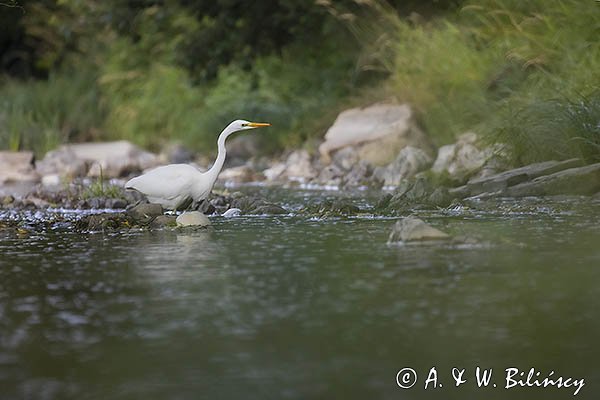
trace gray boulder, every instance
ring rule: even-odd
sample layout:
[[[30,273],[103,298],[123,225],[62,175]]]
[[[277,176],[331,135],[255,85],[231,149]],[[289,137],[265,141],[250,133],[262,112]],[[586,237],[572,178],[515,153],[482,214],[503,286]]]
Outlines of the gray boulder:
[[[295,181],[305,182],[310,180],[317,176],[317,172],[313,166],[311,157],[307,150],[302,149],[294,151],[289,155],[284,163],[277,163],[262,172],[267,180],[274,181],[296,180]]]
[[[439,240],[445,240],[450,238],[449,235],[427,224],[419,218],[407,217],[397,221],[392,230],[389,236],[388,241],[389,244],[400,242],[420,241]]]
[[[485,177],[472,179],[465,185],[461,187],[453,189],[449,192],[459,194],[458,197],[475,196],[484,193],[489,193],[504,194],[508,188],[522,183],[531,181],[539,177],[556,173],[565,170],[582,166],[582,160],[576,158],[563,161],[547,161],[533,164]]]
[[[127,211],[127,214],[136,221],[146,222],[151,220],[163,214],[163,207],[159,204],[143,203],[133,207]]]
[[[497,149],[489,148],[480,149],[477,144],[478,138],[475,133],[470,132],[460,135],[456,143],[439,147],[437,157],[431,169],[435,174],[446,174],[454,181],[463,183],[470,177],[481,171],[486,164],[494,155]]]
[[[600,163],[599,163],[576,168],[572,168],[551,174],[538,177],[529,182],[524,182],[510,187],[505,190],[506,195],[512,197],[537,196],[566,194],[581,195],[592,195],[600,190]]]
[[[342,180],[345,187],[354,187],[369,184],[372,173],[372,167],[366,160],[361,160],[351,168],[345,175]]]
[[[343,179],[347,172],[336,164],[332,163],[333,164],[328,165],[321,169],[318,176],[315,180],[315,183],[323,185],[332,186],[341,186]]]
[[[149,152],[143,150],[127,141],[116,141],[112,142],[85,143],[79,144],[70,144],[62,146],[56,151],[63,151],[68,155],[85,162],[90,166],[87,175],[91,177],[98,177],[102,174],[106,178],[120,177],[132,172],[138,172],[159,165],[160,161],[157,156]]]
[[[393,185],[397,185],[403,180],[412,178],[418,173],[428,168],[433,163],[431,158],[424,150],[411,146],[407,146],[401,150],[396,158],[392,163],[385,167],[377,167],[374,172],[374,178],[388,186]]]
[[[441,186],[435,186],[428,180],[423,177],[402,181],[396,188],[392,194],[383,195],[375,207],[378,211],[386,214],[399,215],[405,214],[408,211],[418,209],[428,209],[449,206],[455,196],[451,196],[446,188]]]
[[[418,128],[414,120],[412,111],[408,105],[402,105],[387,103],[379,103],[363,108],[355,108],[347,110],[339,114],[334,123],[327,131],[324,142],[319,146],[319,151],[325,163],[331,162],[333,152],[348,147],[353,147],[356,151],[360,160],[364,160],[375,166],[381,166],[386,165],[393,161],[401,149],[408,145],[429,149],[430,145],[425,134]]]
[[[41,161],[36,162],[36,169],[40,175],[44,176],[43,182],[46,186],[50,186],[51,181],[56,181],[56,176],[60,180],[66,180],[71,181],[75,178],[86,176],[88,169],[88,165],[86,161],[80,158],[72,151],[67,146],[59,149],[48,152]]]

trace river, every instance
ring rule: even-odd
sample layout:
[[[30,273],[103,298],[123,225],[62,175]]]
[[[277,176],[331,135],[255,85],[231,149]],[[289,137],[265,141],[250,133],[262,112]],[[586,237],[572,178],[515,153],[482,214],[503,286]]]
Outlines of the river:
[[[322,219],[293,215],[263,217],[213,218],[210,230],[192,232],[154,231],[75,233],[68,223],[41,224],[51,213],[21,216],[33,220],[28,230],[0,229],[0,399],[420,399],[476,398],[496,399],[572,399],[575,387],[507,388],[506,369],[534,370],[540,380],[549,375],[585,379],[578,398],[597,398],[600,393],[600,311],[600,201],[587,198],[568,197],[551,199],[497,200],[439,210],[418,211],[414,214],[449,234],[469,240],[405,245],[385,244],[395,218],[370,215]],[[315,199],[340,194],[323,192],[253,189],[293,210]],[[410,390],[398,387],[397,372],[411,367],[419,378]],[[478,388],[475,368],[493,369],[489,386]],[[355,193],[354,201],[363,207],[375,201],[368,193]],[[466,382],[456,387],[452,368],[463,369]],[[20,217],[14,213],[0,212],[0,220]]]

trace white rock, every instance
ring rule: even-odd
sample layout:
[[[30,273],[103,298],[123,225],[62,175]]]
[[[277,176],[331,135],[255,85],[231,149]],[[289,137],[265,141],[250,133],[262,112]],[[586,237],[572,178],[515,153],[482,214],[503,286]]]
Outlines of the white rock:
[[[309,179],[316,176],[316,172],[313,167],[311,161],[310,155],[307,150],[296,150],[289,155],[286,161],[286,170],[285,174],[290,178],[295,178],[301,180]]]
[[[313,166],[310,154],[305,150],[295,150],[287,158],[285,163],[278,163],[263,171],[264,176],[269,180],[284,180],[288,179],[305,182],[315,177],[318,174]]]
[[[200,212],[196,211],[190,212],[185,212],[181,214],[176,218],[176,222],[177,226],[185,227],[190,226],[198,226],[200,227],[209,226],[211,223],[208,217]]]
[[[237,217],[241,215],[241,209],[237,208],[231,208],[222,214],[223,217],[228,218]]]
[[[368,107],[349,109],[339,114],[333,125],[329,129],[325,136],[325,141],[320,145],[319,150],[323,160],[327,163],[331,160],[330,152],[350,146],[356,147],[360,159],[367,161],[373,165],[380,166],[388,164],[393,161],[400,150],[407,145],[428,149],[430,146],[425,135],[417,127],[414,121],[411,109],[408,105],[380,103]]]
[[[279,179],[285,173],[286,169],[286,164],[282,162],[273,165],[269,168],[263,171],[263,174],[267,180],[272,181]]]
[[[0,151],[0,185],[13,182],[35,182],[39,181],[39,176],[34,168],[34,156],[32,152],[26,151],[20,152]]]
[[[51,187],[60,185],[61,181],[61,177],[57,174],[50,174],[48,175],[44,175],[41,180],[43,186]]]

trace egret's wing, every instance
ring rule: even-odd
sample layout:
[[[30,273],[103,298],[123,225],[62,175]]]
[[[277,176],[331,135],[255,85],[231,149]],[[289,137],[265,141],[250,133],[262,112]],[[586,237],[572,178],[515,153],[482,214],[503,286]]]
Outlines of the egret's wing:
[[[194,167],[184,164],[174,164],[153,169],[147,173],[128,181],[125,187],[129,189],[134,189],[150,197],[166,199],[173,199],[178,196],[189,193],[195,176],[199,173]]]

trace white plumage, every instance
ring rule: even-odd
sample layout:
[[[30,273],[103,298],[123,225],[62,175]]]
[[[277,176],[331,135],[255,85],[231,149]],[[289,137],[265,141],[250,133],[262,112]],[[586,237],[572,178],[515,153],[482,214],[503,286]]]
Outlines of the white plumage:
[[[145,195],[150,203],[156,203],[169,210],[182,210],[187,208],[193,203],[195,204],[208,197],[223,166],[226,154],[225,141],[229,135],[238,131],[271,125],[267,123],[258,123],[241,120],[235,120],[221,132],[217,141],[218,149],[218,154],[214,164],[207,172],[201,172],[191,165],[183,164],[174,164],[158,167],[140,176],[133,178],[126,183],[125,188],[137,191]]]

